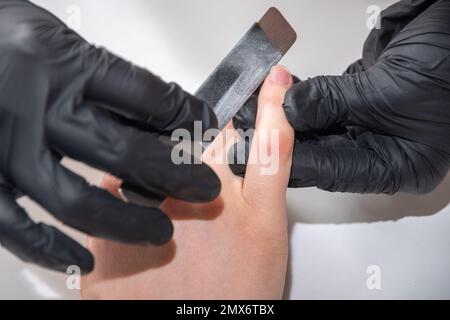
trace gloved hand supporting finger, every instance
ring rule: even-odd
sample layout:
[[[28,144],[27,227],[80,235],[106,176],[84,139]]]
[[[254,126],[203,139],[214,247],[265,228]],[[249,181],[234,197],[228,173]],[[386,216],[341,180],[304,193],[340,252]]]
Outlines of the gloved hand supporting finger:
[[[122,202],[105,191],[87,184],[85,180],[70,171],[59,164],[56,159],[47,159],[36,168],[35,181],[30,181],[29,177],[16,177],[14,183],[25,193],[40,204],[56,217],[66,224],[79,230],[91,235],[121,242],[141,244],[164,244],[172,238],[173,227],[169,218],[161,211],[157,209],[149,209]]]
[[[423,194],[430,192],[441,182],[448,169],[448,163],[445,154],[426,146],[416,144],[412,146],[413,142],[401,140],[396,138],[377,135],[368,132],[358,136],[355,140],[345,137],[329,137],[314,141],[304,142],[297,142],[294,149],[293,165],[291,174],[290,187],[309,187],[316,186],[321,189],[334,192],[371,193],[378,193],[393,194],[399,192],[405,192]],[[430,163],[429,154],[434,161]]]

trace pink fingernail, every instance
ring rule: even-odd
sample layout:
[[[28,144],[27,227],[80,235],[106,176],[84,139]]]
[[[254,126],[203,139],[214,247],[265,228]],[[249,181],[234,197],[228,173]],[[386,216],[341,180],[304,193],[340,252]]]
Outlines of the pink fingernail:
[[[283,86],[287,86],[291,84],[292,78],[292,77],[290,73],[286,68],[280,66],[276,66],[271,69],[271,71],[270,76],[272,81],[277,84]]]

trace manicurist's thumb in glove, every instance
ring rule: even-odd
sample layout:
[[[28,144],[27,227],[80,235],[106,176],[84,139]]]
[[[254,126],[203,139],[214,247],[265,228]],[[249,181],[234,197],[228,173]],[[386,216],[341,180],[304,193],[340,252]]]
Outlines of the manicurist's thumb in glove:
[[[328,191],[363,193],[383,193],[392,194],[397,192],[424,193],[432,191],[445,178],[450,166],[450,0],[412,0],[399,2],[381,13],[381,29],[371,31],[364,47],[363,59],[350,66],[343,76],[322,76],[297,83],[287,94],[284,107],[287,118],[296,131],[297,140],[290,183],[290,187],[306,187],[315,186]],[[235,126],[245,129],[253,126],[255,116],[254,103],[250,102],[235,119]],[[243,166],[233,166],[235,173],[243,175]]]
[[[23,260],[63,272],[69,265],[78,265],[85,273],[93,269],[93,256],[76,242],[54,228],[47,225],[34,223],[16,202],[16,195],[20,193],[30,197],[66,224],[91,235],[128,243],[149,244],[162,244],[171,239],[173,228],[170,219],[159,209],[149,209],[122,202],[104,191],[89,185],[80,177],[60,165],[61,156],[67,156],[113,174],[153,195],[168,196],[185,201],[202,202],[213,200],[220,193],[220,181],[212,169],[205,165],[175,165],[171,160],[171,148],[157,140],[161,134],[168,134],[178,128],[194,131],[194,121],[202,121],[204,130],[217,126],[217,120],[209,107],[174,84],[167,84],[152,74],[88,43],[48,12],[27,1],[21,0],[2,0],[0,4],[0,243]]]

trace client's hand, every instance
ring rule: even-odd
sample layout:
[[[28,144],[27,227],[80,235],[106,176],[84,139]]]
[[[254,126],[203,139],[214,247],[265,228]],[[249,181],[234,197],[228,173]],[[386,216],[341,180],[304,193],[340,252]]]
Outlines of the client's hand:
[[[95,271],[82,280],[82,297],[89,299],[95,298],[108,299],[124,298],[129,299],[279,299],[283,291],[288,254],[287,219],[285,201],[286,190],[289,180],[293,147],[294,133],[287,121],[282,108],[285,94],[292,84],[292,79],[287,70],[281,67],[275,67],[263,86],[259,99],[258,119],[245,180],[233,175],[226,162],[228,148],[237,141],[238,136],[231,127],[224,131],[204,154],[204,161],[212,167],[222,181],[222,194],[214,203],[200,205],[171,200],[163,202],[162,208],[174,221],[175,230],[174,241],[162,247],[142,247],[119,244],[97,239],[90,239],[88,245],[96,260]],[[111,192],[116,194],[121,181],[107,176],[102,185]]]

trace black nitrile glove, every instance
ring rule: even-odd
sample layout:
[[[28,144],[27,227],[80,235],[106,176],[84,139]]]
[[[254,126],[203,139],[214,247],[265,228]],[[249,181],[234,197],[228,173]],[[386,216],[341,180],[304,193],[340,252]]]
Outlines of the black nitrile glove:
[[[381,30],[373,30],[365,43],[363,59],[353,64],[343,76],[321,76],[297,84],[288,92],[284,107],[290,124],[295,128],[297,135],[290,187],[305,187],[316,186],[324,190],[361,193],[383,193],[392,194],[397,192],[424,193],[432,191],[445,178],[450,166],[450,1],[410,0],[397,3],[383,12],[381,19]],[[255,104],[250,102],[234,120],[236,127],[245,129],[253,126],[255,115]],[[232,166],[236,174],[243,174],[243,166]]]
[[[87,250],[53,227],[34,223],[16,202],[16,192],[29,196],[66,224],[94,236],[130,243],[147,244],[163,244],[172,238],[173,226],[168,217],[158,209],[149,209],[122,202],[105,191],[89,185],[81,178],[59,164],[60,156],[67,156],[108,172],[148,191],[188,201],[201,202],[214,199],[220,191],[220,180],[207,165],[175,165],[171,160],[171,147],[158,141],[160,134],[167,134],[177,128],[184,128],[193,131],[195,120],[203,121],[204,129],[217,126],[217,121],[212,111],[202,102],[188,94],[175,84],[168,84],[148,72],[120,59],[103,49],[93,47],[51,14],[27,1],[19,0],[1,0],[0,5],[0,243],[23,260],[63,272],[70,265],[78,265],[85,273],[93,269],[93,258]]]

